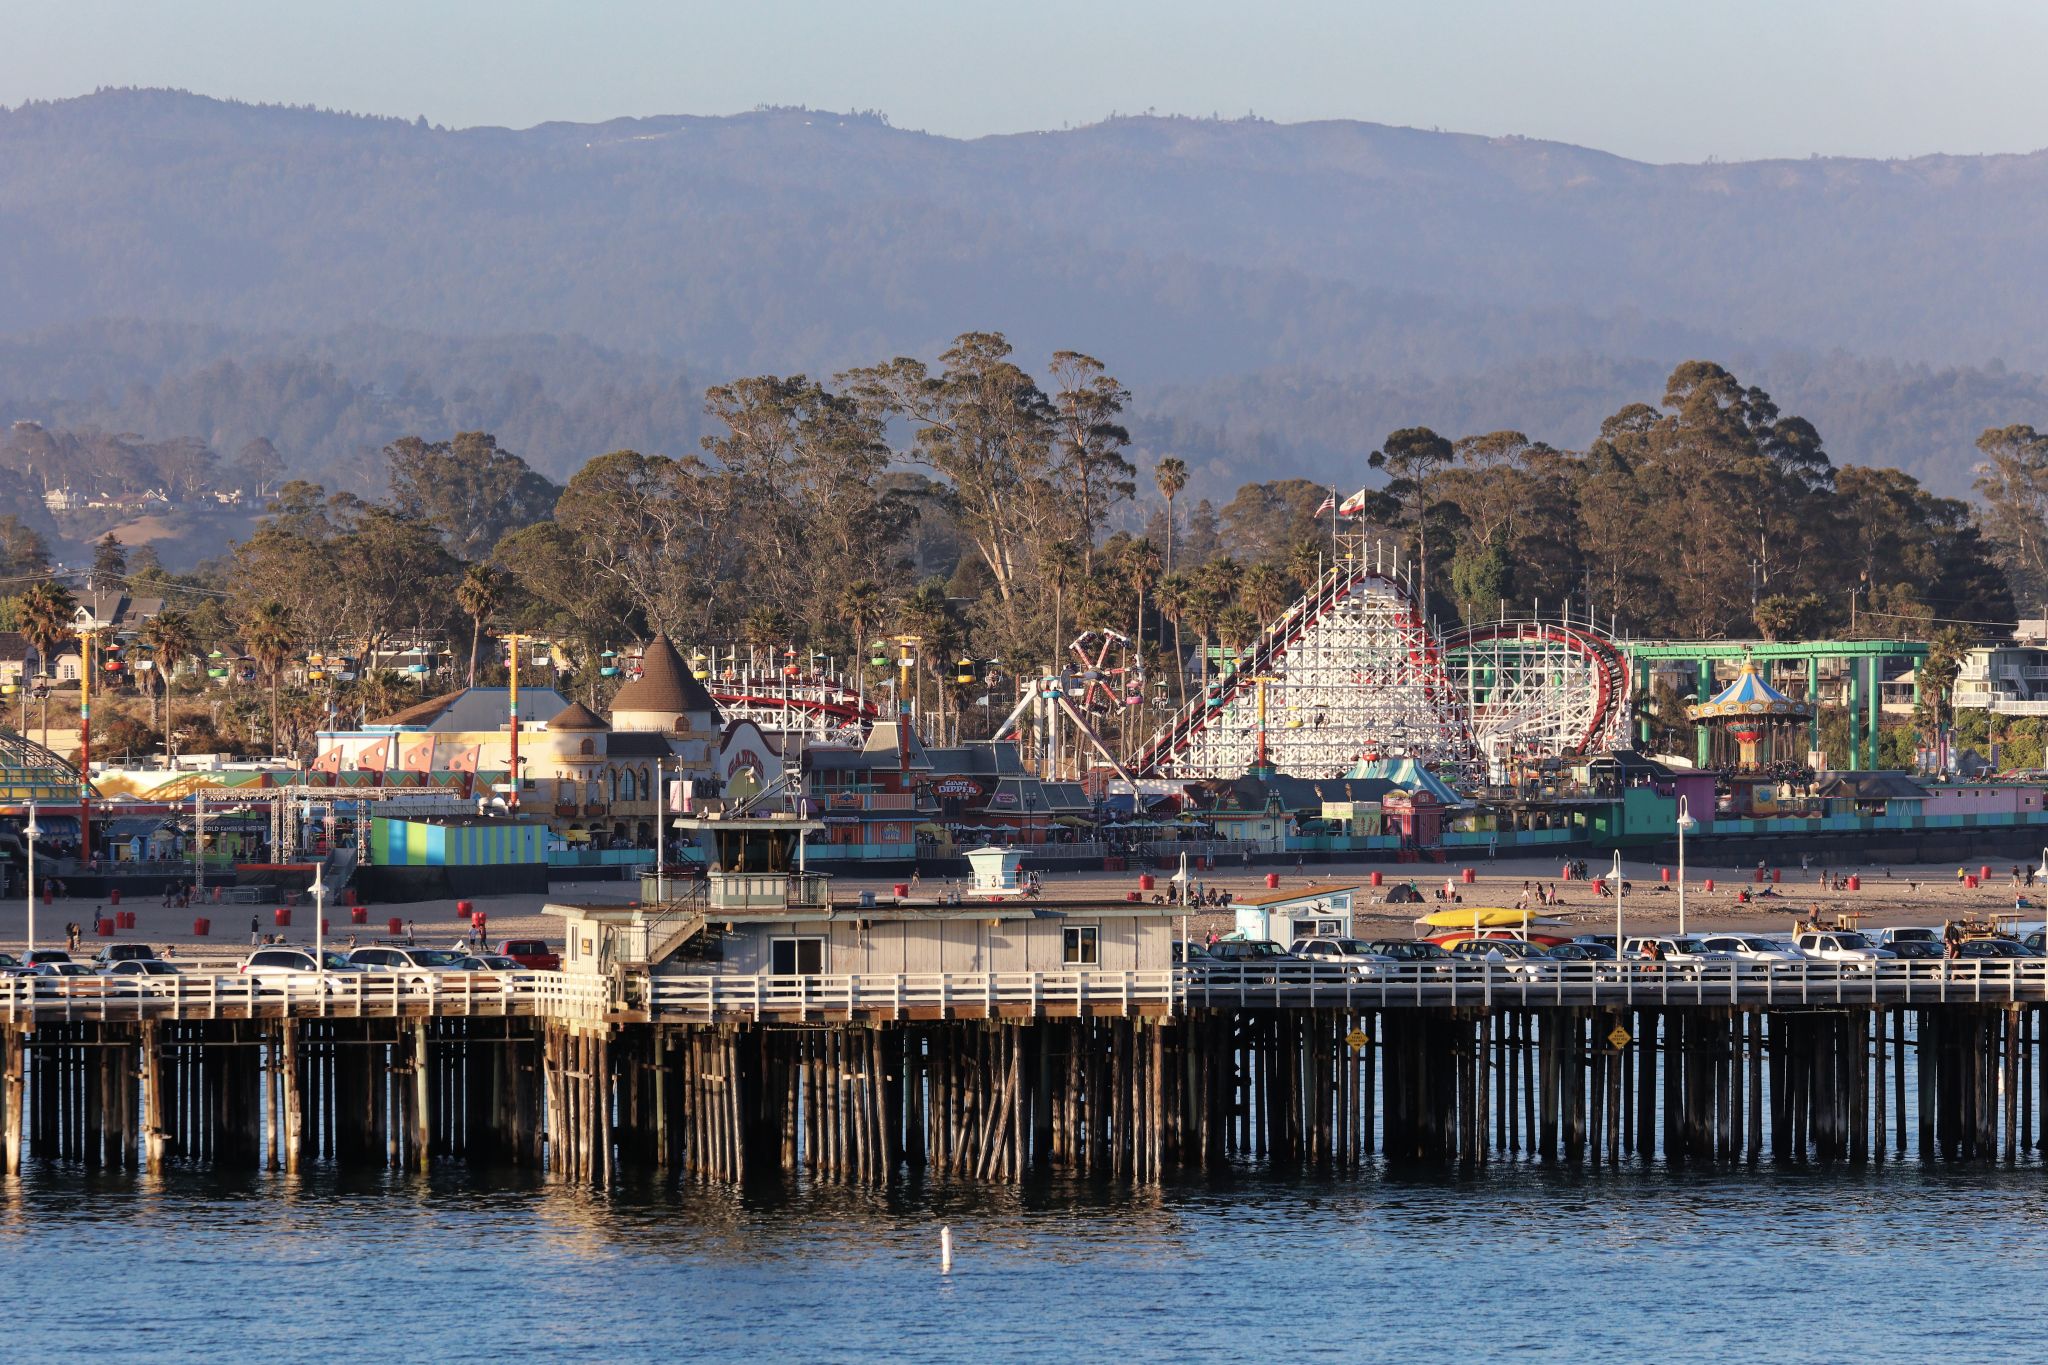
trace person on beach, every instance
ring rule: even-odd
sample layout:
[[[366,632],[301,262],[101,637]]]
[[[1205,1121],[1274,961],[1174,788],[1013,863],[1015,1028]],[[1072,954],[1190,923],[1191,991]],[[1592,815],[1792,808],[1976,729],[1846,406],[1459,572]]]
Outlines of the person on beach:
[[[260,919],[258,915],[252,914],[250,925],[250,946],[255,946],[259,945],[260,925]]]

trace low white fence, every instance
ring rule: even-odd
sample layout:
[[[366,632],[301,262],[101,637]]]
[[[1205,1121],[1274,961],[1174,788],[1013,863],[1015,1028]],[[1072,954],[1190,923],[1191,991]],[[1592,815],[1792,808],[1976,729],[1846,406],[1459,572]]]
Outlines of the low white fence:
[[[1671,964],[1527,960],[1353,965],[1333,962],[1215,963],[1170,969],[759,976],[677,975],[609,977],[558,972],[279,973],[257,976],[203,970],[153,976],[0,977],[0,1021],[271,1016],[516,1015],[591,1019],[622,1010],[668,1020],[801,1020],[860,1014],[875,1017],[1168,1013],[1217,1008],[1334,1008],[1747,1005],[1760,1006],[2048,1003],[2048,958],[1986,960]]]

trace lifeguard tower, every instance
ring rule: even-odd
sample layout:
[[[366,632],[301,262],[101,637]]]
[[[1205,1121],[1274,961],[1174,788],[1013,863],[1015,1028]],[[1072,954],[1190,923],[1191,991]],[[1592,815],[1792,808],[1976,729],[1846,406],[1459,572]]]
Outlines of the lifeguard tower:
[[[1021,873],[1022,852],[1018,850],[992,846],[986,846],[965,852],[970,868],[969,894],[980,898],[993,899],[1026,895],[1028,890]]]

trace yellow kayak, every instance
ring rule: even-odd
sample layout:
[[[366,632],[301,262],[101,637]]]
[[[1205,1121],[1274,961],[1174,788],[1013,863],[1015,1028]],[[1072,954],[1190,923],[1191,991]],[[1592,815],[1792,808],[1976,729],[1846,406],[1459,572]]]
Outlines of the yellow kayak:
[[[1541,916],[1537,911],[1505,908],[1461,906],[1436,912],[1422,918],[1419,923],[1436,928],[1471,929],[1476,924],[1481,928],[1518,928]]]

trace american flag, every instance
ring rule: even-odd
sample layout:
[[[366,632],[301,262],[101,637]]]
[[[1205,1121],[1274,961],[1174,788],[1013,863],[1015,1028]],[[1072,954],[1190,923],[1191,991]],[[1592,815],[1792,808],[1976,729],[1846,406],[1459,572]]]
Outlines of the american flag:
[[[1334,491],[1319,505],[1314,514],[1318,517],[1335,509],[1337,505],[1337,500]]]

